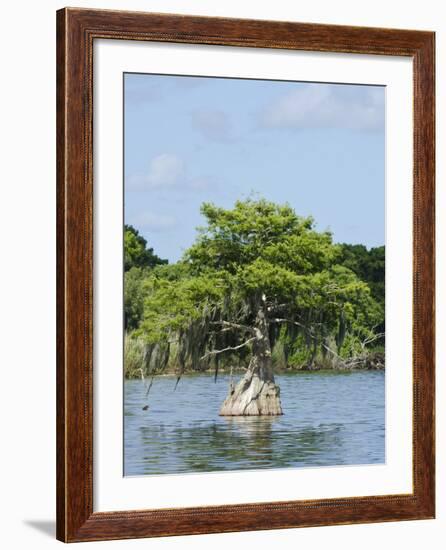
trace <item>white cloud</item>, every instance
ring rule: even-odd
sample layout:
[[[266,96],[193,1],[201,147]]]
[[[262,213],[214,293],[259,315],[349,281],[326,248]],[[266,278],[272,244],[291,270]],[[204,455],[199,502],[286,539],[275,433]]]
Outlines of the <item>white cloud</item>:
[[[140,192],[149,191],[158,191],[171,198],[178,196],[183,197],[185,192],[196,191],[200,191],[209,187],[217,187],[218,183],[214,177],[204,174],[192,176],[187,171],[186,166],[183,160],[175,155],[169,153],[166,153],[153,157],[150,161],[147,174],[139,174],[127,175],[125,178],[125,187],[126,191]]]
[[[134,216],[130,216],[128,222],[126,222],[142,230],[146,230],[159,233],[165,232],[170,230],[176,225],[177,221],[173,216],[169,216],[157,214],[150,212],[145,211],[141,213]]]
[[[260,114],[260,126],[268,128],[303,129],[308,128],[345,128],[363,130],[376,130],[384,127],[384,88],[360,86],[324,85],[315,83],[302,85],[291,92],[281,97]]]
[[[185,171],[184,162],[178,157],[172,154],[164,153],[151,159],[149,166],[149,169],[147,177],[147,182],[149,186],[154,187],[172,186],[176,184],[184,177]]]
[[[228,116],[225,112],[217,110],[212,110],[210,111],[197,111],[192,114],[192,121],[193,127],[197,130],[207,139],[222,143],[227,143],[233,141],[233,131],[231,122]]]

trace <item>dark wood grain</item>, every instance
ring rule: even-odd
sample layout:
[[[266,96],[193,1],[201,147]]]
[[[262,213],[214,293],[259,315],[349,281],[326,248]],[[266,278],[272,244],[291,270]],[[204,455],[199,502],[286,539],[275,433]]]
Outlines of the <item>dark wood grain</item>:
[[[80,541],[206,533],[429,518],[434,517],[435,498],[434,449],[434,36],[432,32],[171,15],[74,9],[66,8],[57,13],[57,535],[62,541]],[[149,510],[93,513],[93,403],[92,388],[93,366],[92,354],[93,342],[93,206],[92,93],[93,41],[97,38],[156,41],[315,51],[407,56],[412,58],[414,70],[414,189],[413,372],[413,493],[408,495],[392,495],[337,499],[250,504],[162,510]]]

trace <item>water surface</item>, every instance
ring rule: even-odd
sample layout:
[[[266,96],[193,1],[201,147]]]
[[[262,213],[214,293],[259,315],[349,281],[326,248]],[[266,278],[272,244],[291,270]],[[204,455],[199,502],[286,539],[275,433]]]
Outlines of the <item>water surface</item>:
[[[218,410],[227,393],[230,378],[223,374],[215,383],[211,374],[184,375],[174,392],[176,378],[169,376],[156,377],[147,398],[145,382],[138,380],[125,380],[124,391],[125,408],[124,415],[124,463],[125,475],[142,475],[275,468],[351,465],[384,463],[385,459],[385,376],[383,371],[359,371],[355,372],[303,372],[275,376],[281,388],[281,398],[284,415],[279,417],[218,417]],[[149,410],[142,410],[148,404]]]

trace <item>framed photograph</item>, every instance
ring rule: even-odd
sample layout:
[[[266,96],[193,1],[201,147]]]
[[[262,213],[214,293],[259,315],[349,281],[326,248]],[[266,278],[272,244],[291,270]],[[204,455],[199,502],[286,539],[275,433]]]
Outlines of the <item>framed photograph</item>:
[[[435,503],[434,444],[434,36],[432,32],[67,8],[57,12],[57,258],[57,538],[68,542],[434,518]]]

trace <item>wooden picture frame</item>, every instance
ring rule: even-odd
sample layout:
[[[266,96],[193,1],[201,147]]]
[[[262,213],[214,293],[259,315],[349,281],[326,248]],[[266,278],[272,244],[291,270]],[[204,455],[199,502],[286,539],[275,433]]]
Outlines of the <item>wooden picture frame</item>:
[[[432,32],[203,17],[66,8],[57,12],[57,539],[68,542],[238,531],[433,518],[435,506],[434,440],[434,38]],[[93,512],[93,505],[93,227],[93,41],[99,39],[169,42],[329,52],[339,52],[409,57],[413,62],[414,124],[413,175],[413,493],[409,494],[232,505],[172,509],[124,510],[117,512]]]

